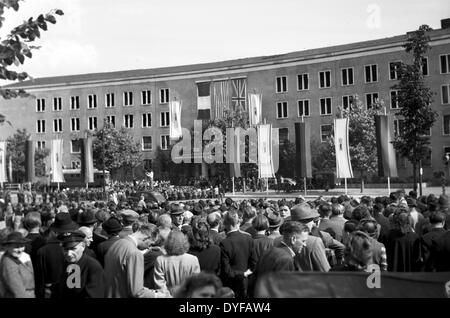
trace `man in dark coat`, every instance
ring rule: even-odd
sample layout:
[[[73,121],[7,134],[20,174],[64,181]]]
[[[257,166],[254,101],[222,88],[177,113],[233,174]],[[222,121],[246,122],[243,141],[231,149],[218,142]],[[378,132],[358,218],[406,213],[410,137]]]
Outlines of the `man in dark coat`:
[[[102,266],[104,266],[104,259],[106,254],[109,249],[114,243],[120,239],[119,234],[122,230],[122,226],[119,220],[115,217],[111,217],[103,223],[102,228],[108,238],[106,241],[102,242],[97,246],[96,251],[97,260],[99,261]]]
[[[105,297],[105,285],[103,269],[98,261],[83,252],[86,247],[85,240],[85,235],[80,231],[75,231],[62,237],[62,244],[65,259],[64,268],[56,293],[53,297],[58,298],[76,299],[79,298],[101,298]]]
[[[253,253],[253,240],[251,236],[246,233],[239,232],[239,217],[237,211],[229,211],[224,218],[224,224],[227,234],[227,238],[222,241],[219,246],[221,247],[221,275],[224,286],[230,287],[235,293],[237,298],[245,298],[247,295],[247,277],[252,273],[251,269],[256,265]]]

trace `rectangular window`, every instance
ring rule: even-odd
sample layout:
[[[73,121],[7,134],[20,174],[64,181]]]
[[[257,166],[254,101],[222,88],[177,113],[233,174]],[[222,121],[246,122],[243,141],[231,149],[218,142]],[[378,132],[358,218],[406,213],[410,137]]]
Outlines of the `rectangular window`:
[[[400,61],[397,61],[393,62],[389,62],[389,79],[392,80],[396,80],[398,77],[398,68],[400,67],[401,63]]]
[[[321,125],[320,128],[321,142],[323,142],[327,141],[328,138],[332,136],[332,124],[327,124],[325,125]]]
[[[153,159],[144,159],[144,169],[147,171],[149,171],[153,169],[152,160]]]
[[[124,92],[123,95],[123,106],[132,106],[133,104],[133,93],[131,92]]]
[[[329,98],[321,98],[320,101],[320,115],[331,115],[332,113],[332,101],[331,97],[327,97]]]
[[[450,84],[446,84],[448,85],[443,85],[441,86],[442,98],[442,104],[449,104],[450,98]]]
[[[423,57],[422,60],[422,74],[425,76],[429,75],[428,66],[428,59],[427,57]]]
[[[365,82],[368,83],[377,82],[378,77],[377,74],[377,65],[375,64],[371,65],[366,65],[365,68]]]
[[[299,100],[298,103],[298,117],[307,116],[309,116],[310,115],[309,100],[307,99],[303,100]]]
[[[135,117],[131,114],[127,114],[125,115],[124,116],[124,127],[127,128],[133,128],[134,126],[133,117]]]
[[[37,99],[36,102],[36,112],[45,112],[45,99],[41,98],[43,99]]]
[[[352,67],[350,68],[345,68],[341,69],[342,81],[342,86],[354,85],[354,78],[353,74],[354,72],[354,68]]]
[[[170,140],[169,135],[161,135],[161,148],[162,150],[166,150],[169,149],[170,144]]]
[[[39,133],[44,133],[46,132],[45,121],[46,120],[37,120],[36,125],[36,132]]]
[[[62,132],[62,119],[58,118],[60,119],[54,119],[53,122],[53,131],[56,132]]]
[[[450,54],[446,54],[444,55],[440,55],[440,68],[441,74],[445,74],[450,73]]]
[[[331,87],[331,71],[323,71],[319,72],[319,88],[326,88]]]
[[[141,99],[142,105],[151,105],[151,90],[146,90],[141,92]]]
[[[91,94],[87,96],[88,106],[88,107],[86,108],[91,109],[97,108],[97,96],[95,94]]]
[[[450,115],[444,115],[443,118],[443,134],[446,135],[450,135]]]
[[[108,93],[106,94],[105,95],[105,107],[109,108],[110,107],[114,107],[115,105],[115,94],[113,93]]]
[[[39,149],[44,149],[46,146],[46,142],[44,141],[37,141],[36,143],[36,147]]]
[[[116,125],[115,124],[115,116],[113,115],[107,115],[106,118],[106,122],[110,124],[114,129]]]
[[[280,77],[276,77],[276,92],[278,93],[282,93],[287,92],[287,78],[286,76],[282,76]]]
[[[170,124],[170,116],[169,112],[161,112],[160,115],[160,127],[168,127]]]
[[[277,102],[277,119],[281,119],[289,117],[288,116],[288,102],[284,101],[285,102]]]
[[[152,150],[152,136],[143,136],[142,139],[142,150]]]
[[[301,74],[297,75],[297,88],[299,91],[304,90],[308,90],[309,88],[309,74],[307,73],[303,74]]]
[[[81,153],[82,141],[83,143],[82,139],[77,139],[75,140],[71,140],[71,153]]]
[[[91,130],[96,130],[97,128],[97,117],[93,116],[94,117],[89,117],[88,120],[88,129]]]
[[[53,111],[62,111],[62,98],[60,97],[54,97],[53,100]]]
[[[165,89],[160,89],[160,104],[168,103],[169,101],[169,89],[167,88]]]
[[[391,90],[390,93],[390,101],[391,109],[397,109],[399,108],[398,99],[397,101],[398,95],[398,90]]]
[[[367,109],[368,109],[372,108],[373,104],[378,102],[379,96],[379,94],[377,93],[369,93],[367,94],[366,95],[366,105]]]
[[[152,123],[152,118],[151,113],[146,113],[142,114],[142,128],[144,128],[151,127]]]
[[[71,110],[75,110],[80,108],[79,97],[80,96],[71,96],[70,99],[70,108]]]
[[[71,131],[80,131],[80,118],[71,118]]]
[[[394,119],[394,135],[395,137],[401,135],[403,131],[404,120],[402,119]]]
[[[354,95],[346,95],[342,97],[342,103],[343,109],[347,109],[351,108],[354,104]]]

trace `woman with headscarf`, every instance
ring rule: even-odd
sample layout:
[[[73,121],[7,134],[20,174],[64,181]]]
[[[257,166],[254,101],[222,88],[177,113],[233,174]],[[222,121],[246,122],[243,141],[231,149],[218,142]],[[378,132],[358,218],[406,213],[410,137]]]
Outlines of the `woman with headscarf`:
[[[35,284],[33,267],[31,261],[30,256],[24,252],[25,246],[29,241],[19,232],[12,232],[6,236],[5,240],[2,244],[5,249],[5,252],[0,262],[0,298],[35,298]]]

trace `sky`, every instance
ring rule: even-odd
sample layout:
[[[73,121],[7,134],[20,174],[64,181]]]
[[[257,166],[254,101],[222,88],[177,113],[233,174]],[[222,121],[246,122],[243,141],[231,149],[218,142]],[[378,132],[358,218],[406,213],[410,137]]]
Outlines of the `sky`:
[[[258,56],[281,54],[308,49],[375,39],[398,35],[415,30],[424,23],[435,29],[440,28],[440,19],[450,18],[450,2],[446,0],[350,0],[346,1],[316,0],[311,1],[291,0],[99,0],[24,0],[18,12],[9,9],[4,16],[6,20],[0,31],[0,39],[4,38],[8,31],[30,17],[34,17],[57,8],[63,10],[65,14],[57,17],[57,23],[41,34],[41,39],[36,43],[42,47],[33,52],[33,58],[27,60],[19,70],[26,71],[35,78],[41,77],[152,68],[212,62]]]

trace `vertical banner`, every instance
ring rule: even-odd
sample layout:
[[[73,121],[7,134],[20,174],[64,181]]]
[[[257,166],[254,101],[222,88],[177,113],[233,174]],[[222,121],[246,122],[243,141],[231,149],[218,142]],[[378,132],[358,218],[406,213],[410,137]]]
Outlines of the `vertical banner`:
[[[31,140],[27,140],[26,143],[25,159],[26,179],[27,182],[34,182],[35,180],[35,159],[34,161],[35,153],[34,142]]]
[[[270,178],[274,177],[274,171],[272,161],[272,129],[271,124],[265,124],[263,125],[259,125],[258,128],[258,172],[259,178]]]
[[[295,172],[297,177],[304,178],[312,178],[311,157],[310,138],[311,140],[310,130],[310,126],[308,122],[302,122],[300,123],[295,123],[295,132],[296,154],[296,159]]]
[[[7,182],[6,167],[6,142],[4,141],[0,141],[0,183],[2,183]]]
[[[351,163],[349,151],[349,145],[348,136],[349,122],[348,118],[343,118],[339,119],[334,119],[334,137],[336,158],[336,162],[337,178],[353,178],[353,175]]]
[[[198,97],[197,99],[198,119],[210,119],[211,102],[210,83],[211,82],[202,82],[197,84]]]
[[[250,126],[258,125],[261,123],[262,103],[262,94],[251,93],[248,97],[249,99],[249,120]]]
[[[231,101],[233,110],[237,111],[238,110],[246,110],[246,105],[247,87],[246,78],[241,78],[237,79],[232,79],[231,82],[231,90],[232,92],[231,97]]]
[[[227,146],[226,160],[229,165],[230,173],[230,177],[234,177],[237,178],[241,177],[240,164],[240,152],[239,135],[235,133],[235,129],[227,129],[226,133],[228,133],[226,137],[228,141]]]
[[[181,101],[172,101],[170,104],[170,139],[178,139],[182,137],[181,116],[181,109],[182,105]]]
[[[84,179],[84,183],[90,183],[94,182],[94,169],[93,164],[92,143],[92,137],[88,137],[83,139],[82,147],[82,166],[81,173]]]
[[[378,175],[381,177],[398,177],[398,173],[397,168],[395,152],[391,139],[389,121],[389,115],[375,115],[376,141],[377,145],[378,165]]]
[[[12,158],[11,154],[9,154],[9,158],[8,173],[9,182],[13,183],[13,171]]]
[[[51,145],[51,182],[58,183],[64,182],[64,178],[62,168],[62,164],[63,144],[63,140],[61,139],[53,139]]]
[[[214,104],[215,108],[214,117],[216,119],[220,119],[224,117],[224,115],[225,111],[229,109],[230,101],[230,96],[229,81],[227,80],[223,80],[221,81],[217,81],[213,83]]]

